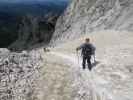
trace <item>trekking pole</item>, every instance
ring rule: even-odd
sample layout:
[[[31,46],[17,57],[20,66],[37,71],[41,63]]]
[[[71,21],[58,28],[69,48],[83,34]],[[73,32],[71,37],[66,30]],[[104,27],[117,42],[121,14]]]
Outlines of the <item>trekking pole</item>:
[[[93,56],[94,60],[94,63],[96,63],[96,59],[95,52]]]
[[[79,59],[78,50],[77,52],[77,57],[78,63],[79,65]]]

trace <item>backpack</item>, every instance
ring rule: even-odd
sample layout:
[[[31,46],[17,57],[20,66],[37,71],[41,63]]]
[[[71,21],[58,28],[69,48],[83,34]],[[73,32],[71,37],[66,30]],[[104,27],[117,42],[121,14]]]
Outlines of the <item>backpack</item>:
[[[83,48],[82,49],[82,55],[84,56],[88,56],[92,55],[92,51],[93,53],[91,44],[84,44]]]

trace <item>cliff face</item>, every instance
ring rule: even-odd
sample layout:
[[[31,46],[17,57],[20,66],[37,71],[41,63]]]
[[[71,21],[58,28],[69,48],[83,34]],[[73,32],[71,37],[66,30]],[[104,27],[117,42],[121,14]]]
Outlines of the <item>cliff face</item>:
[[[72,0],[72,2],[70,6],[68,8],[64,15],[60,17],[58,21],[56,26],[56,30],[54,34],[52,42],[53,41],[57,40],[57,43],[61,41],[59,40],[65,41],[65,40],[70,38],[71,39],[77,37],[78,37],[82,34],[87,34],[93,31],[102,30],[109,30],[111,29],[116,30],[120,30],[133,31],[133,18],[132,20],[133,14],[133,4],[132,0]]]

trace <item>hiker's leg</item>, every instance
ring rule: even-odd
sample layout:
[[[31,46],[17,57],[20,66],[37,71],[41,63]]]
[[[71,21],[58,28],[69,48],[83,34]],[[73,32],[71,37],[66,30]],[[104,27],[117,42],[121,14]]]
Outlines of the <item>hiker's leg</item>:
[[[89,70],[93,69],[92,68],[91,60],[91,56],[88,56],[87,58],[87,62]]]
[[[86,66],[86,57],[83,57],[83,59],[82,66],[84,70]]]

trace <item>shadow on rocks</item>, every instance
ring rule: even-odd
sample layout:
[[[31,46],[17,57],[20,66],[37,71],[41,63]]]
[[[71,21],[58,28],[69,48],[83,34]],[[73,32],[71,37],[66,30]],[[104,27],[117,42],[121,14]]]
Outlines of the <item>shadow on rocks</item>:
[[[94,61],[96,62],[92,63],[92,68],[95,68],[99,63],[100,65],[100,61]]]

